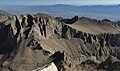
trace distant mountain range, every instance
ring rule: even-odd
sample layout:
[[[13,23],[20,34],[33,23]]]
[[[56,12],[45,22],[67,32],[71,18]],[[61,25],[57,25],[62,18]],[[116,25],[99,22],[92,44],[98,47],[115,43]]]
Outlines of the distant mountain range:
[[[37,6],[29,5],[18,5],[4,6],[0,6],[0,9],[14,14],[23,14],[27,13],[34,14],[39,12],[44,13],[55,16],[63,17],[67,18],[65,17],[69,18],[72,17],[76,15],[89,17],[97,19],[101,19],[105,18],[113,20],[119,20],[120,18],[120,5],[108,5],[104,6],[102,5],[86,6],[74,6],[68,5],[58,4],[56,5],[35,5]]]

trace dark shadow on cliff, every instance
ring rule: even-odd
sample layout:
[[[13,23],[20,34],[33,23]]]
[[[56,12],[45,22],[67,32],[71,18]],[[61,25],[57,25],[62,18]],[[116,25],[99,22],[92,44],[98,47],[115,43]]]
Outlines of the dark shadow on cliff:
[[[77,21],[78,21],[79,17],[77,16],[76,16],[71,19],[64,19],[60,20],[67,24],[72,24]]]

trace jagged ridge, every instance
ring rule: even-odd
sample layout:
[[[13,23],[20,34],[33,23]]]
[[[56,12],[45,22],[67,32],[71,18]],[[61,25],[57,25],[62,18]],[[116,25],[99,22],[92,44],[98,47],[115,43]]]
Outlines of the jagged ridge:
[[[112,33],[112,31],[108,31],[111,33],[105,32],[101,32],[103,33],[96,31],[100,34],[92,33],[91,34],[92,30],[89,29],[90,32],[85,31],[80,28],[73,27],[77,23],[80,27],[81,25],[85,28],[85,29],[89,27],[84,27],[87,25],[82,25],[83,23],[79,22],[81,21],[84,22],[90,26],[96,24],[100,25],[106,23],[103,21],[98,21],[86,18],[81,18],[78,20],[70,21],[73,23],[67,24],[63,22],[65,21],[62,21],[53,17],[49,16],[45,14],[38,14],[34,15],[26,14],[25,15],[15,16],[13,16],[13,19],[8,19],[0,24],[0,33],[2,38],[0,38],[0,48],[0,54],[1,58],[0,62],[1,66],[1,70],[5,71],[9,70],[24,71],[29,71],[33,70],[38,67],[40,67],[51,62],[54,62],[58,68],[59,71],[62,70],[75,71],[79,70],[83,67],[83,69],[87,69],[85,64],[90,60],[98,64],[99,65],[94,68],[93,69],[91,64],[90,67],[91,67],[90,71],[102,69],[104,70],[104,67],[99,68],[101,64],[111,56],[117,57],[115,58],[118,62],[120,58],[119,54],[120,40],[120,35],[118,30],[119,26],[115,27],[113,23],[109,21],[106,22],[107,25],[110,24],[110,27],[116,31],[117,28],[117,32]],[[120,67],[116,68],[119,69],[119,68]],[[106,70],[108,70],[107,67]]]

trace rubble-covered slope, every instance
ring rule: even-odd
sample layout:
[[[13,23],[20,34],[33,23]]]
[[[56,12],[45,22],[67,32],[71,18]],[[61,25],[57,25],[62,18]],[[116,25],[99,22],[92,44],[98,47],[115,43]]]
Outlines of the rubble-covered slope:
[[[114,22],[108,21],[99,21],[91,19],[84,18],[80,18],[69,24],[68,22],[67,24],[60,20],[51,16],[45,14],[41,14],[39,13],[34,15],[27,14],[18,16],[13,15],[11,19],[9,19],[9,18],[3,22],[0,23],[0,62],[1,68],[0,66],[1,71],[31,71],[43,66],[52,63],[50,62],[54,62],[57,67],[59,71],[113,71],[120,70],[120,60],[119,62],[120,56],[120,37],[119,26],[116,26]]]

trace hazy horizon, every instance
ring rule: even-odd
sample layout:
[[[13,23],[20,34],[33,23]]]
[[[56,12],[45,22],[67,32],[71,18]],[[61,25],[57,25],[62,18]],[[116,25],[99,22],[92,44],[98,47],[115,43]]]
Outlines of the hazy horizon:
[[[14,14],[23,14],[27,13],[34,14],[41,12],[42,13],[48,14],[54,16],[65,17],[70,18],[68,17],[72,17],[76,15],[85,16],[99,19],[104,18],[119,20],[120,18],[119,9],[120,11],[120,0],[108,0],[110,1],[106,0],[107,1],[100,0],[102,1],[94,0],[90,0],[92,1],[86,0],[79,0],[75,1],[71,0],[68,1],[64,0],[65,1],[61,0],[62,1],[58,0],[56,1],[54,0],[50,1],[46,0],[42,1],[37,0],[35,1],[31,0],[27,1],[29,0],[23,0],[25,1],[21,0],[22,1],[12,0],[13,1],[3,0],[5,1],[1,1],[0,6],[0,10],[8,12]]]
[[[120,5],[120,4],[112,4],[104,5],[100,4],[88,5],[80,5],[68,4],[54,4],[42,5],[12,5],[8,4],[10,5],[0,5],[1,6],[46,6],[59,5],[63,5],[76,6],[113,6]]]
[[[48,0],[40,0],[42,1],[38,0],[34,1],[36,0],[1,0],[0,5],[52,5],[59,4],[72,5],[80,6],[83,5],[115,5],[120,4],[120,0],[100,0],[102,1],[94,0],[75,0],[77,1],[73,0],[50,0],[52,1]]]

